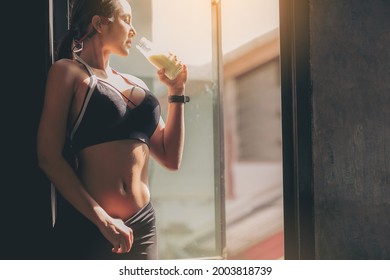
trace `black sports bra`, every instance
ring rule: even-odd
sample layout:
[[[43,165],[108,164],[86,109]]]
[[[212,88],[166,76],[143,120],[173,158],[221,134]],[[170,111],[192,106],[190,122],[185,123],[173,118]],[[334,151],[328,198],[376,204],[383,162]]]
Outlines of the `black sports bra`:
[[[86,94],[80,111],[74,123],[69,132],[69,137],[72,147],[75,151],[79,151],[85,148],[93,145],[111,141],[127,139],[135,139],[143,142],[149,146],[151,137],[157,127],[161,113],[160,105],[156,97],[150,91],[132,83],[133,85],[131,91],[138,90],[144,91],[144,98],[137,104],[133,104],[132,109],[128,104],[131,100],[110,84],[96,77],[92,70],[80,57],[76,56],[76,60],[83,64],[89,73],[90,79],[88,90]]]

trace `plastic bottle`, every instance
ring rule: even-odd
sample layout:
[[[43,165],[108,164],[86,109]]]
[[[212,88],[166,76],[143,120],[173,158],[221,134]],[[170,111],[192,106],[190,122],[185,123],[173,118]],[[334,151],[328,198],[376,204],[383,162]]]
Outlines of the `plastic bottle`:
[[[135,47],[147,58],[150,63],[158,69],[165,68],[165,75],[171,80],[175,79],[178,74],[182,71],[183,67],[177,59],[176,56],[171,53],[165,52],[161,50],[154,46],[152,42],[144,37],[143,36]]]

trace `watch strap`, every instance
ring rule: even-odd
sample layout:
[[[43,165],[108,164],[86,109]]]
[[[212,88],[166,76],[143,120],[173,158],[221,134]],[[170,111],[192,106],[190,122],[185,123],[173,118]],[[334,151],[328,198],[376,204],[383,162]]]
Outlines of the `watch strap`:
[[[168,102],[171,103],[188,103],[190,101],[190,97],[189,96],[181,95],[169,95],[168,98]]]

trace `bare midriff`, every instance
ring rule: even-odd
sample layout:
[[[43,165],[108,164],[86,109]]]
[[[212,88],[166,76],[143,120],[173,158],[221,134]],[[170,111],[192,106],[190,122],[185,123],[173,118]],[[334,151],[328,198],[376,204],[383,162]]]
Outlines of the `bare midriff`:
[[[109,215],[115,218],[119,218],[126,220],[147,204],[150,200],[150,194],[148,186],[148,172],[149,150],[148,146],[143,142],[136,140],[118,140],[95,145],[83,149],[79,154],[79,176],[85,187],[88,192]]]

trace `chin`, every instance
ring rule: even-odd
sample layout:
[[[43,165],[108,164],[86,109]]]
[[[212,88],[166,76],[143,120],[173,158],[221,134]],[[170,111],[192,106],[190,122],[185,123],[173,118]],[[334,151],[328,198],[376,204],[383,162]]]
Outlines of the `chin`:
[[[124,57],[129,55],[130,51],[129,49],[126,49],[122,50],[118,52],[117,51],[117,55],[122,56]]]
[[[131,48],[131,46],[130,47],[126,47],[124,50],[124,54],[125,52],[127,56],[130,52]]]

